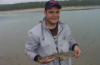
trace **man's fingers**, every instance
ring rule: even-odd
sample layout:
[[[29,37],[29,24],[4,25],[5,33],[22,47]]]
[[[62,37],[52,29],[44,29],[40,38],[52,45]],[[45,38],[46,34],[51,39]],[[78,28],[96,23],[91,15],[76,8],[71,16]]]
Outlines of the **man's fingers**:
[[[80,50],[76,50],[75,53],[75,57],[78,58],[80,56],[81,52]]]
[[[76,51],[75,54],[75,58],[78,58],[78,55]]]
[[[50,62],[54,60],[55,59],[48,59],[47,62]]]
[[[78,58],[81,54],[81,50],[79,50],[78,54]]]
[[[75,46],[74,50],[75,54],[75,57],[78,58],[80,56],[81,52],[81,51],[78,46]]]
[[[40,62],[40,63],[45,64],[49,63],[50,62],[55,60],[55,58],[44,58],[46,59],[42,59]]]
[[[47,58],[47,61],[50,62],[56,59],[54,58]]]

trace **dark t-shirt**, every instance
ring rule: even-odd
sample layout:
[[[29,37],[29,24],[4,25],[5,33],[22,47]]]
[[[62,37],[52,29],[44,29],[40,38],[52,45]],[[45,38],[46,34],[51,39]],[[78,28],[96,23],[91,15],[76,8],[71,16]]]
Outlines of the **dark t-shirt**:
[[[55,36],[57,35],[58,29],[58,25],[55,25],[57,26],[53,29],[48,29],[50,30],[52,35]]]

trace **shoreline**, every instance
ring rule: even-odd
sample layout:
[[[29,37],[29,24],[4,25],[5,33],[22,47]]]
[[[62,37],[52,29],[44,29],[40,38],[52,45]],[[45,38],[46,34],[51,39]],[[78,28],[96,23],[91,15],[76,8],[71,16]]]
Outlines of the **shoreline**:
[[[100,7],[100,5],[96,5],[94,6],[74,6],[62,7],[61,11],[62,9],[62,11],[66,11],[79,10],[84,10],[95,9],[99,9]],[[0,15],[2,13],[12,13],[25,12],[39,12],[44,11],[44,8],[35,8],[31,9],[28,9],[16,10],[3,11],[0,11]]]

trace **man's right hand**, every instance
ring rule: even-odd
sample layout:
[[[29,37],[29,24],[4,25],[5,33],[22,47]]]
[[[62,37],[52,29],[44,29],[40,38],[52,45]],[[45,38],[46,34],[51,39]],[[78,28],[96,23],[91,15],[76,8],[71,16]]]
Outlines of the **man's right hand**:
[[[42,64],[46,64],[50,62],[55,60],[57,58],[53,58],[45,57],[47,58],[42,58],[38,59],[38,63],[39,62]]]

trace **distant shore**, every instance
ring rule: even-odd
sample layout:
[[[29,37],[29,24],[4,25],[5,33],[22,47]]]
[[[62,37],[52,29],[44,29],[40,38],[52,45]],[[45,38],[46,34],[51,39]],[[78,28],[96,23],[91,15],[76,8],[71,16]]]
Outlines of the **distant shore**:
[[[82,10],[95,9],[99,9],[100,7],[100,5],[95,5],[97,6],[74,6],[62,7],[62,11],[66,11],[77,10]],[[0,13],[12,13],[25,12],[39,12],[44,11],[44,8],[34,8],[32,9],[28,9],[16,10],[3,11],[0,11]]]

